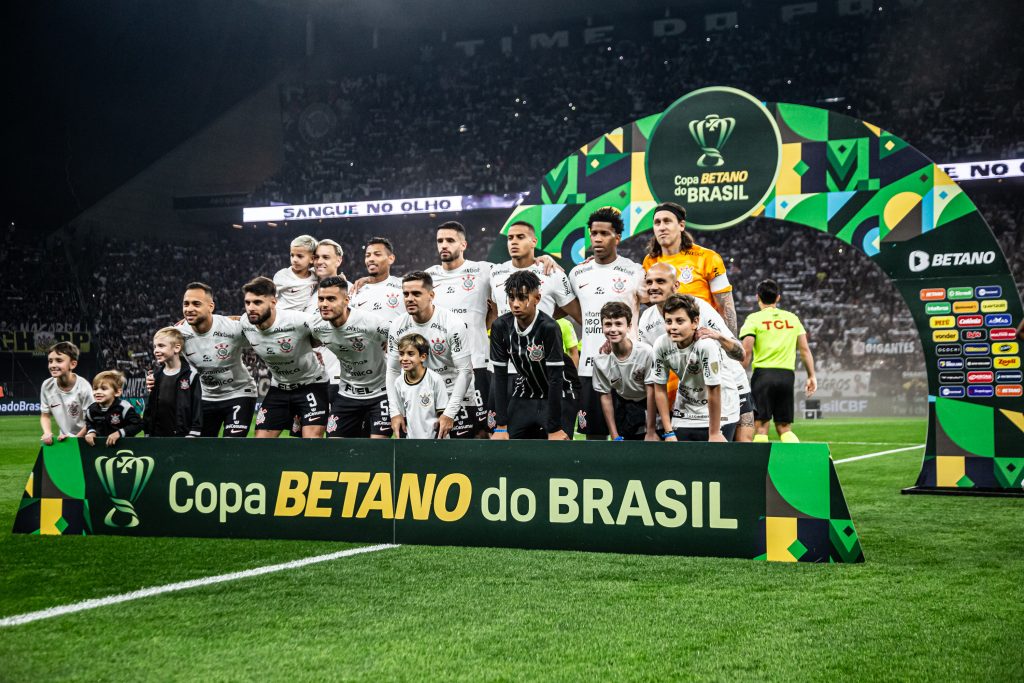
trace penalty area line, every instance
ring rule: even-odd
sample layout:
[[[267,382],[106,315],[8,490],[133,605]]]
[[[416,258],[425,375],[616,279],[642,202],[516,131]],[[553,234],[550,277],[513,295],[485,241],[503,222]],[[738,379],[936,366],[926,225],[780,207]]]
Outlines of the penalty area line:
[[[88,600],[8,617],[0,618],[0,628],[16,626],[42,620],[168,593],[213,585],[299,568],[343,558],[398,547],[392,544],[379,544],[340,551],[242,571],[179,582],[132,591],[127,593]]]
[[[925,444],[911,446],[902,448],[881,451],[833,461],[836,465],[880,456],[908,451],[923,448]]]

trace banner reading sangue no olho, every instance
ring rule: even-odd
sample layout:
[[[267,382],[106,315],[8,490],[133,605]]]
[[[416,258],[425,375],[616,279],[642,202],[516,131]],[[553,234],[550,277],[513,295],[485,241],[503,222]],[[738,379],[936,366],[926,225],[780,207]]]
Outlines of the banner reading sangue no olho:
[[[173,439],[124,439],[113,449],[72,440],[42,448],[26,487],[13,531],[20,533],[323,539],[360,542],[508,547],[736,557],[776,561],[861,562],[864,556],[826,445],[822,444],[646,444],[590,443],[582,454],[578,444],[548,443],[447,442],[442,450],[430,441],[380,440],[304,441]]]

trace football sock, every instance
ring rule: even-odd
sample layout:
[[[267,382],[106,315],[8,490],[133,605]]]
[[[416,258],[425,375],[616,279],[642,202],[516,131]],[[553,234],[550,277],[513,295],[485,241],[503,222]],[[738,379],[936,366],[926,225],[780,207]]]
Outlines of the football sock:
[[[791,431],[780,434],[780,440],[785,443],[799,443],[800,441],[794,432]]]
[[[758,443],[765,443],[769,442],[768,434],[756,434],[753,438],[753,442]]]

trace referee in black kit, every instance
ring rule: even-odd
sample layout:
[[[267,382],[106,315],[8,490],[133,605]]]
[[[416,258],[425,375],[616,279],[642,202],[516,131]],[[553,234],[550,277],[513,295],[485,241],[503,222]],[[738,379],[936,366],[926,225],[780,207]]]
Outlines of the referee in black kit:
[[[541,298],[541,282],[535,273],[525,270],[512,273],[504,283],[510,311],[496,319],[491,327],[490,358],[494,367],[496,426],[491,438],[497,440],[526,439],[570,440],[577,411],[579,381],[574,364],[564,354],[560,328],[552,318],[537,308]],[[508,391],[508,365],[510,361],[517,371],[511,398]]]

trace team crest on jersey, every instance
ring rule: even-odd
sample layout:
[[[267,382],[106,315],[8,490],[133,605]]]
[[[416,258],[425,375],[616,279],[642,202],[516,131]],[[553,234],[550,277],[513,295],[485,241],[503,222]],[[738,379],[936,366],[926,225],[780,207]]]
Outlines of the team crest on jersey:
[[[680,282],[684,284],[690,284],[693,280],[693,266],[688,265],[680,268]]]
[[[360,337],[354,337],[352,340],[352,346],[355,351],[360,352],[364,351],[366,347],[364,340]]]
[[[226,361],[229,357],[229,343],[220,343],[215,345],[215,351],[218,361]]]
[[[622,278],[614,278],[612,281],[612,287],[613,291],[617,293],[621,293],[625,291],[626,287],[626,280]]]
[[[544,356],[544,347],[542,343],[529,345],[528,344],[527,349],[528,357],[530,361],[536,362],[541,361]]]
[[[464,275],[462,278],[462,288],[466,291],[472,291],[475,287],[475,280],[477,276],[471,275]]]
[[[696,360],[691,360],[687,366],[686,372],[690,374],[697,374],[700,370],[700,363]]]
[[[77,402],[73,402],[67,407],[67,411],[70,417],[76,418],[80,413],[80,406]]]
[[[440,338],[436,339],[431,339],[431,348],[434,354],[438,356],[444,355],[447,349],[446,342],[444,338]]]
[[[399,296],[397,293],[387,294],[386,301],[386,305],[391,308],[397,308],[399,301]]]
[[[189,379],[186,376],[179,381],[179,386],[181,390],[186,391],[189,389],[190,385]]]
[[[337,429],[337,417],[334,415],[330,415],[327,423],[326,432],[330,434],[330,433],[334,433]]]
[[[420,393],[420,402],[421,406],[426,407],[430,405],[431,400],[431,396],[429,392],[425,393]]]
[[[638,384],[643,382],[645,375],[644,369],[636,369],[632,374],[632,378],[634,382]]]
[[[116,413],[111,415],[110,421],[111,425],[116,426],[121,423],[121,415]]]
[[[283,353],[289,353],[293,350],[292,339],[290,338],[283,338],[276,340],[280,348]]]
[[[266,418],[267,408],[261,408],[256,418],[256,425],[258,426],[264,423]]]

